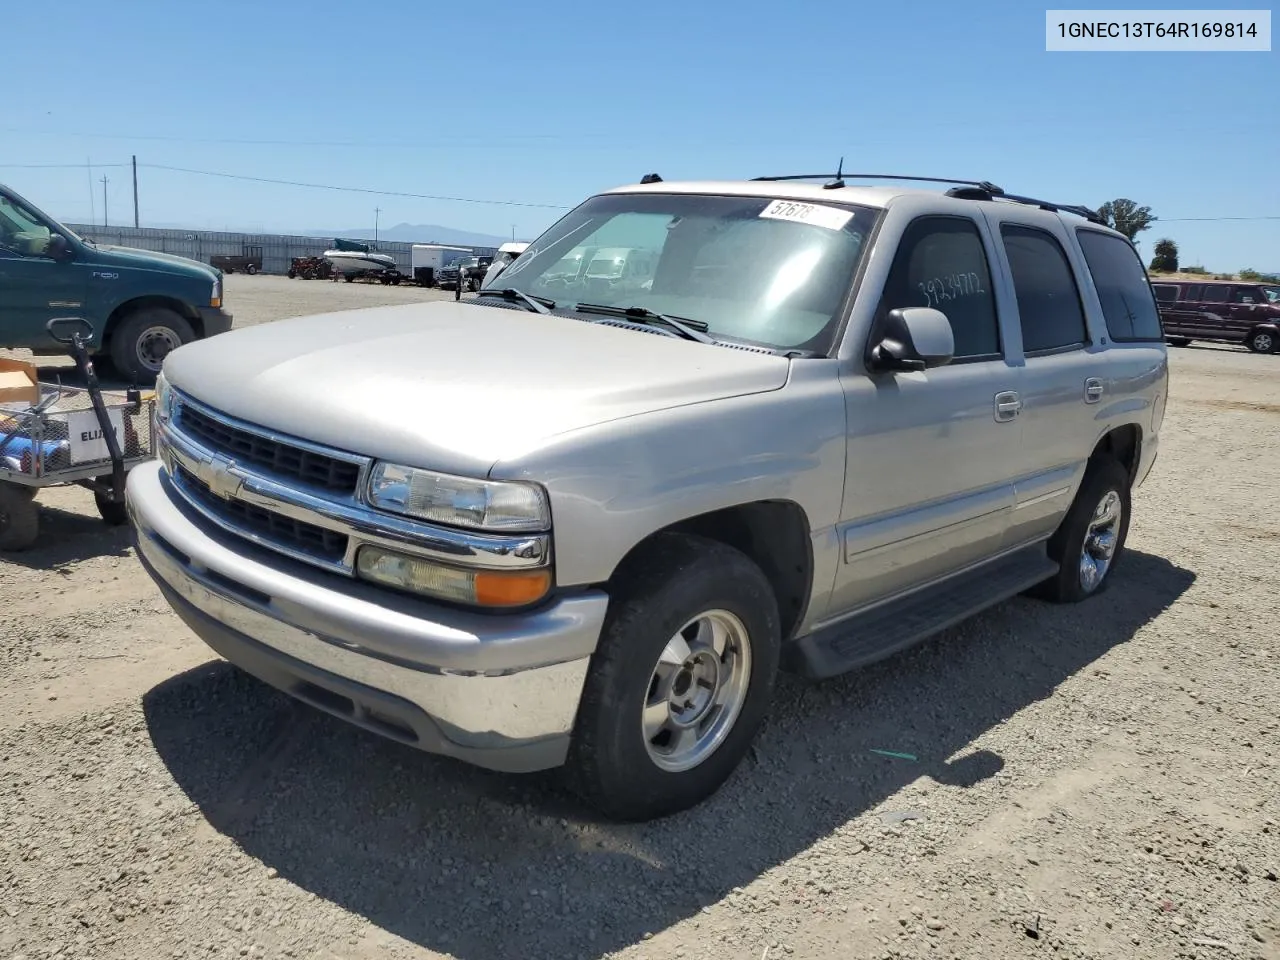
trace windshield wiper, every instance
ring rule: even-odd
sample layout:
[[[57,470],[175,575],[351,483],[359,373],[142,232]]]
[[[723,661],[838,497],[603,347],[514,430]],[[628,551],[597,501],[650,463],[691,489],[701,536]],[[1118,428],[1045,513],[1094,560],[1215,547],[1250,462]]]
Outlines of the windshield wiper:
[[[580,312],[595,313],[620,316],[637,323],[646,324],[660,323],[674,330],[685,339],[712,345],[718,343],[704,332],[709,329],[708,324],[702,321],[676,317],[652,311],[643,307],[623,307],[612,305],[578,303],[575,309]]]
[[[555,301],[544,298],[534,297],[514,288],[490,288],[479,290],[476,297],[493,296],[499,296],[508,301],[521,301],[531,310],[540,314],[548,314],[551,308],[555,307]]]

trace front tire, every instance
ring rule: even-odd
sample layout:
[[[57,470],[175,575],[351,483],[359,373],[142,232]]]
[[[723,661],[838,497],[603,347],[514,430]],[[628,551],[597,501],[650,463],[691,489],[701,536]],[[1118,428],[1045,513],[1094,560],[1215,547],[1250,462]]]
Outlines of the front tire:
[[[1167,341],[1171,346],[1178,347],[1187,347],[1192,341],[1188,338],[1182,338],[1171,338]]]
[[[142,309],[128,316],[111,334],[110,355],[112,363],[118,373],[128,379],[147,384],[154,382],[167,355],[175,349],[195,339],[195,334],[189,322],[173,310],[161,306]]]
[[[245,272],[249,275],[256,275],[258,271],[257,265],[252,264],[246,265]]]
[[[1109,456],[1090,461],[1075,500],[1048,544],[1049,557],[1060,564],[1058,574],[1029,591],[1034,596],[1056,603],[1071,603],[1080,601],[1104,591],[1123,553],[1130,520],[1131,494],[1129,473],[1121,463]]]
[[[695,536],[663,534],[646,550],[619,569],[611,595],[609,615],[586,680],[568,761],[568,772],[576,792],[608,817],[624,821],[642,821],[666,816],[698,804],[715,793],[739,765],[763,721],[774,688],[781,646],[778,608],[772,588],[759,567],[739,551],[718,542]]]
[[[1252,352],[1266,354],[1276,352],[1277,336],[1269,331],[1261,330],[1251,334],[1246,342],[1248,347]]]
[[[115,502],[109,495],[94,491],[95,504],[102,520],[109,526],[122,526],[128,522],[128,516],[126,506],[123,502]]]

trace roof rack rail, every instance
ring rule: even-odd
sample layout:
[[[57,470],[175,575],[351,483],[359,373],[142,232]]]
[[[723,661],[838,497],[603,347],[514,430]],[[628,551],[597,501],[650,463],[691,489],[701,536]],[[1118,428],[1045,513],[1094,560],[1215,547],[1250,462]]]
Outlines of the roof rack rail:
[[[1006,193],[1000,189],[992,190],[972,186],[951,188],[945,195],[961,199],[980,200],[1002,200],[1036,207],[1051,212],[1062,212],[1074,214],[1098,225],[1109,226],[1106,220],[1095,211],[1083,205],[1060,204],[1028,197]]]
[[[928,182],[964,185],[998,194],[1003,192],[998,186],[986,181],[974,181],[950,178],[866,173],[845,173],[839,170],[834,174],[821,174],[766,176],[752,178],[753,181],[790,181],[831,178],[829,183],[824,185],[829,189],[844,187],[844,179],[869,179],[899,181]]]

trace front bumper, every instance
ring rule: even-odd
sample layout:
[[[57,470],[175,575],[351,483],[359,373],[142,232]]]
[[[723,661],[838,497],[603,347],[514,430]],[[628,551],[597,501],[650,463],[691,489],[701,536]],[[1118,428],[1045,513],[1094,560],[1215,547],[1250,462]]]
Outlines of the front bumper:
[[[394,594],[266,552],[208,525],[179,501],[157,461],[132,469],[127,486],[127,508],[137,536],[139,558],[180,617],[216,652],[258,678],[316,707],[383,736],[495,770],[519,772],[549,768],[564,763],[588,664],[603,624],[608,597],[597,591],[570,596],[532,613],[493,615],[460,611]]]
[[[197,307],[200,318],[204,337],[209,337],[221,333],[225,333],[231,329],[233,321],[233,315],[221,308],[209,307]]]

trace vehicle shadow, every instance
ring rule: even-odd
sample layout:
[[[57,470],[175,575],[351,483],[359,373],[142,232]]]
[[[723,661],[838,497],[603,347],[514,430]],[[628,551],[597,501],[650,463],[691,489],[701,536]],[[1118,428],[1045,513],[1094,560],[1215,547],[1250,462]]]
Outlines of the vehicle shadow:
[[[1155,556],[1129,551],[1108,592],[1080,605],[1056,607],[1021,598],[1000,606],[909,653],[843,678],[815,685],[784,677],[774,711],[750,758],[719,794],[700,807],[660,822],[620,826],[595,819],[561,790],[555,773],[509,778],[379,740],[280,695],[219,660],[153,688],[143,700],[153,744],[179,784],[216,829],[291,882],[411,942],[467,960],[504,960],[513,956],[600,957],[670,927],[800,853],[923,775],[960,791],[998,772],[1008,759],[972,746],[977,739],[1122,643],[1172,604],[1194,582],[1194,574]]]
[[[82,490],[92,514],[75,512],[45,505],[40,500],[41,494],[37,493],[36,502],[39,507],[39,534],[36,543],[29,549],[17,552],[0,552],[0,563],[8,563],[36,570],[54,570],[64,566],[98,557],[126,557],[132,546],[132,537],[128,526],[109,526],[102,521],[94,510],[92,493]]]

